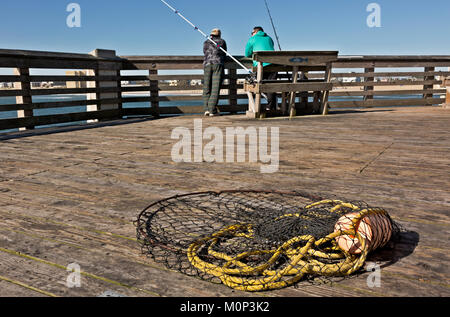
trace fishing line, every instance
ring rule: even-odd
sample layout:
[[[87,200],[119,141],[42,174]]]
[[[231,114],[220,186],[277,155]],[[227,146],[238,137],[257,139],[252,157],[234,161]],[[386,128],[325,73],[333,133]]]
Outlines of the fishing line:
[[[216,42],[213,41],[211,37],[210,37],[198,27],[183,15],[180,12],[180,11],[173,7],[164,0],[159,0],[165,5],[176,14],[191,26],[209,41],[213,43],[214,45],[228,56],[250,75],[247,79],[247,81],[251,83],[255,83],[256,81],[256,74],[251,70],[245,66],[233,56],[224,49],[222,47],[218,46]],[[264,98],[268,100],[268,98],[265,94],[261,94]]]
[[[210,37],[185,17],[176,9],[163,0],[159,0],[163,3],[169,8],[176,14],[179,16],[190,25],[197,31],[203,35],[207,40],[211,42],[217,47],[217,43],[213,41]],[[218,46],[218,48],[228,56],[246,71],[250,74],[254,74],[251,70],[246,67],[233,56],[224,49],[222,47]]]
[[[268,5],[267,0],[264,0],[269,16],[274,32],[277,42],[278,46],[280,51],[282,51],[282,49],[280,43],[278,34],[272,17],[271,12]]]

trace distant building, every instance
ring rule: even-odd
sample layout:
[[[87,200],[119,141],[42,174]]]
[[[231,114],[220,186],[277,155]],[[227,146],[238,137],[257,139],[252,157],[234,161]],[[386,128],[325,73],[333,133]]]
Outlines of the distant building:
[[[342,82],[347,83],[357,82],[357,77],[347,77],[343,78]]]
[[[85,81],[67,81],[66,84],[67,88],[87,88],[87,82]],[[66,76],[85,76],[87,75],[86,71],[66,71]]]
[[[191,80],[190,83],[191,86],[198,86],[202,85],[202,80]]]
[[[54,82],[41,82],[41,86],[39,87],[46,88],[52,88],[54,86]]]
[[[13,88],[14,86],[14,84],[9,82],[3,82],[5,83],[0,83],[0,88]]]

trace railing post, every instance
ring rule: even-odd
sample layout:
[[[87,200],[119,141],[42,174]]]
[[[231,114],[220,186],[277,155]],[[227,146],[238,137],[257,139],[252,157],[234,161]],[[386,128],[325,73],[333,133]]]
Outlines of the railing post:
[[[121,76],[121,70],[116,70],[115,72],[118,79],[116,82],[116,84],[119,89],[118,95],[118,99],[120,100],[118,103],[118,107],[120,111],[119,113],[119,117],[122,118],[125,114],[123,110],[123,103],[122,86],[122,82],[120,78]]]
[[[435,80],[435,76],[434,75],[432,76],[425,76],[424,79],[426,81],[433,81]],[[435,71],[435,67],[426,67],[424,68],[425,72],[433,72]],[[434,85],[432,84],[430,85],[424,85],[423,88],[425,90],[431,89],[431,91],[434,87]],[[433,94],[425,93],[424,95],[423,93],[423,98],[433,98]]]
[[[237,83],[237,70],[233,68],[234,69],[228,69],[229,85],[228,96],[229,94],[229,106],[231,107],[235,107],[238,105],[237,92],[238,94]]]
[[[121,97],[119,97],[120,91],[105,93],[97,91],[97,92],[88,94],[88,100],[98,100],[99,103],[87,106],[87,111],[91,112],[106,110],[119,110],[119,114],[122,107]],[[114,67],[115,62],[104,61],[99,61],[96,69],[87,71],[89,76],[117,76],[118,71],[120,75],[120,70],[116,69],[119,67]],[[103,88],[121,88],[121,82],[116,80],[110,81],[97,80],[94,82],[88,82],[88,88],[96,88],[97,90]],[[88,54],[101,58],[116,58],[116,52],[113,50],[108,50],[96,49]],[[107,104],[102,102],[103,99],[118,99],[119,101]],[[99,120],[92,120],[89,122],[95,122]]]
[[[364,92],[373,92],[374,90],[374,86],[364,86]],[[373,100],[375,96],[371,95],[365,95],[364,97],[364,101],[371,100]],[[375,77],[365,77],[364,82],[373,82],[375,79]],[[365,73],[373,73],[375,72],[375,68],[365,68]]]
[[[29,68],[14,68],[14,75],[21,76],[20,82],[14,82],[14,88],[21,91],[21,96],[16,96],[16,102],[19,106],[19,104],[32,104],[31,85]],[[17,118],[24,118],[33,117],[33,109],[25,109],[23,110],[17,110]],[[29,125],[25,127],[20,127],[19,130],[22,131],[29,129],[31,130],[34,129],[34,125]]]
[[[155,117],[159,117],[160,116],[159,103],[159,81],[157,78],[155,79],[151,77],[159,75],[158,74],[158,70],[149,70],[150,87],[151,107],[153,111],[153,113]]]
[[[446,88],[446,100],[444,105],[442,106],[446,109],[450,109],[450,77],[446,78],[448,79],[444,79],[444,85]]]

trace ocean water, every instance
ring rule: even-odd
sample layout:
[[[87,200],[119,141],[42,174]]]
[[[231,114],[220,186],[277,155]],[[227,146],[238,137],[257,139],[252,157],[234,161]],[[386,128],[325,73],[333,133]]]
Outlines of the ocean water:
[[[38,109],[34,110],[34,116],[40,116],[83,112],[87,111],[87,106],[75,106],[73,107]],[[33,102],[45,102],[68,101],[73,101],[78,100],[82,101],[86,100],[86,95],[54,95],[50,96],[33,96]],[[200,99],[193,101],[181,101],[161,102],[159,107],[186,106],[202,106],[204,102]],[[137,102],[135,103],[124,103],[123,108],[146,108],[150,107],[150,102]],[[420,97],[417,95],[401,95],[397,96],[376,96],[375,99],[407,99]],[[17,111],[6,111],[4,112],[0,112],[0,119],[8,119],[17,117]],[[353,101],[362,100],[362,97],[334,97],[329,99],[332,101]],[[13,104],[17,101],[15,97],[0,97],[0,105]],[[76,124],[81,124],[86,122],[73,122],[69,123],[58,124],[47,126],[40,126],[40,128],[55,126],[66,126]],[[17,131],[15,130],[2,130],[0,120],[0,132],[3,133]],[[225,100],[221,100],[218,105],[227,105],[229,101]],[[242,99],[238,100],[239,104],[247,104],[246,100]],[[134,97],[130,95],[129,97]]]

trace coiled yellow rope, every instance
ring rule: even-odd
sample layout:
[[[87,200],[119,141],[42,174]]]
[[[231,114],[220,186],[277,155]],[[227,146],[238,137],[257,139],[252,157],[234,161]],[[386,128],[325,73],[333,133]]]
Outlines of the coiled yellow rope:
[[[336,200],[324,200],[305,207],[307,209],[327,204],[335,205],[329,212],[335,212],[345,207],[351,209],[359,214],[352,221],[352,228],[348,230],[335,232],[317,241],[312,235],[305,235],[292,238],[284,243],[276,249],[270,250],[261,250],[245,252],[233,257],[226,254],[214,251],[214,247],[224,238],[243,237],[249,239],[254,239],[254,231],[252,225],[246,224],[232,225],[202,239],[196,241],[190,245],[187,251],[188,259],[193,266],[204,273],[217,277],[226,285],[237,290],[252,292],[273,290],[291,286],[299,281],[307,274],[319,274],[323,276],[348,276],[360,269],[364,264],[370,250],[367,243],[366,239],[361,236],[357,229],[363,218],[372,214],[387,214],[385,210],[372,208],[363,209],[350,203],[346,203]],[[360,243],[362,252],[358,255],[353,255],[339,248],[335,240],[338,236],[354,235]],[[245,259],[263,255],[271,255],[270,259],[264,263],[254,267],[244,263]],[[207,245],[208,256],[227,262],[221,266],[202,260],[199,253]],[[270,269],[283,255],[289,259],[288,265],[279,270]],[[319,259],[334,260],[342,260],[337,263],[323,263]],[[293,213],[278,218],[293,217],[301,217],[301,215]],[[331,247],[320,247],[331,241]],[[298,248],[300,241],[304,246]]]

